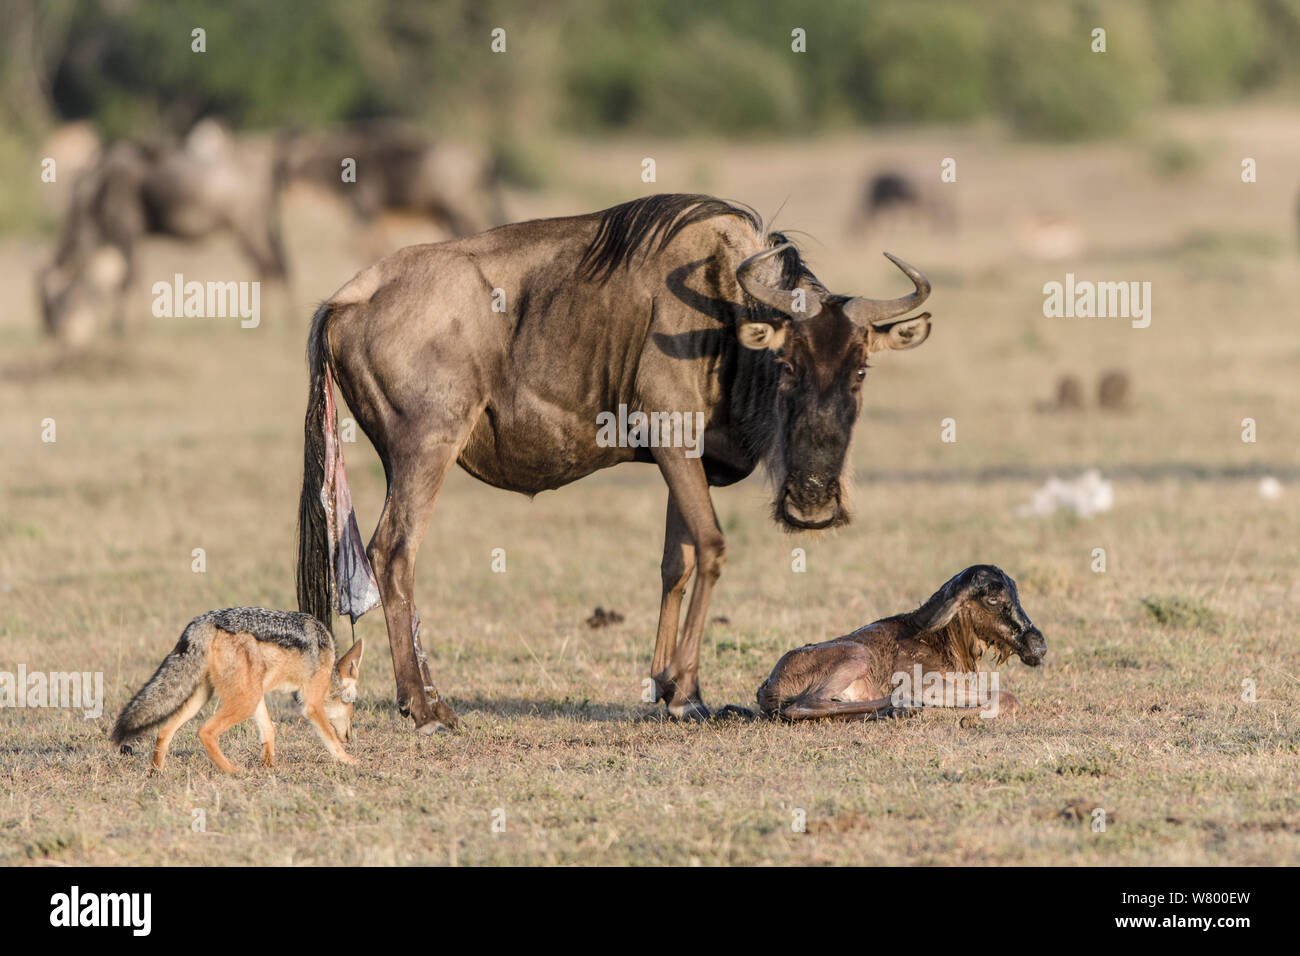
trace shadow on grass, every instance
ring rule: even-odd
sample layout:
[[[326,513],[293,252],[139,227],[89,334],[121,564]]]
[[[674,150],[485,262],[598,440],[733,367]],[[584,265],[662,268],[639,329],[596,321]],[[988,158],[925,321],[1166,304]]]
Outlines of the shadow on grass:
[[[513,697],[487,698],[481,697],[448,699],[455,710],[462,716],[471,711],[481,711],[505,717],[534,716],[548,718],[566,717],[595,721],[634,722],[653,718],[660,713],[649,704],[629,705],[606,701],[594,701],[585,698],[581,699],[566,696],[562,698],[523,698]]]
[[[1075,465],[1041,466],[1010,465],[975,468],[891,469],[858,470],[854,479],[861,483],[918,481],[953,484],[983,483],[999,481],[1025,481],[1040,482],[1052,477],[1100,466],[1107,478],[1153,482],[1172,478],[1190,481],[1235,481],[1269,476],[1290,481],[1300,480],[1300,466],[1278,462],[1237,465],[1216,465],[1174,461],[1143,464],[1112,463],[1108,464],[1080,463]]]

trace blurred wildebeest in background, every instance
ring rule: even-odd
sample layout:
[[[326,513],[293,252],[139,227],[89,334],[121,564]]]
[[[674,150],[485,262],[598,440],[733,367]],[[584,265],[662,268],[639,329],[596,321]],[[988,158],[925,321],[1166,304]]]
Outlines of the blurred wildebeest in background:
[[[788,531],[829,528],[847,524],[848,448],[861,407],[869,353],[920,346],[930,333],[929,313],[904,317],[930,295],[930,283],[917,269],[890,257],[915,285],[911,293],[888,301],[832,294],[819,282],[784,235],[767,232],[754,210],[705,195],[656,195],[586,215],[511,224],[465,240],[408,247],[361,272],[321,306],[313,319],[308,348],[310,373],[299,522],[298,606],[329,625],[332,595],[368,594],[368,581],[340,580],[335,559],[360,545],[332,534],[323,502],[335,382],[381,458],[388,485],[384,509],[368,549],[386,619],[400,703],[423,732],[456,725],[456,714],[437,693],[420,641],[414,594],[414,563],[445,477],[455,463],[489,485],[530,495],[563,486],[601,469],[631,461],[657,464],[669,490],[661,579],[661,609],[651,675],[672,716],[708,717],[698,684],[698,655],[711,592],[725,562],[725,540],[711,501],[710,486],[733,485],[764,463],[776,489],[772,517]],[[617,441],[599,425],[615,414],[629,425]],[[682,642],[678,640],[682,597],[695,574]]]
[[[913,176],[896,169],[887,169],[869,175],[849,228],[851,232],[902,222],[925,221],[935,228],[951,228],[955,223],[955,212],[951,202],[939,193],[937,179],[934,185],[924,186],[922,177]]]
[[[241,155],[221,125],[207,119],[196,125],[183,145],[162,145],[123,140],[110,145],[96,163],[76,178],[52,263],[38,273],[38,288],[45,331],[67,342],[81,342],[94,331],[98,302],[110,297],[112,324],[119,332],[127,328],[126,297],[135,275],[138,242],[152,235],[195,241],[223,231],[232,234],[262,281],[287,282],[287,265],[282,246],[279,216],[279,193],[283,182],[269,155],[253,157]]]
[[[40,152],[41,160],[52,159],[55,165],[55,179],[40,191],[51,203],[49,210],[61,219],[65,212],[72,185],[79,175],[99,162],[102,152],[102,145],[98,132],[92,123],[82,120],[60,124],[41,143]]]
[[[393,121],[374,121],[327,134],[292,134],[285,136],[283,164],[290,182],[307,182],[326,190],[349,205],[359,220],[370,226],[384,213],[397,213],[427,220],[456,238],[472,235],[505,222],[497,165],[489,152],[463,143],[433,140]],[[351,160],[354,176],[345,176],[345,163]]]

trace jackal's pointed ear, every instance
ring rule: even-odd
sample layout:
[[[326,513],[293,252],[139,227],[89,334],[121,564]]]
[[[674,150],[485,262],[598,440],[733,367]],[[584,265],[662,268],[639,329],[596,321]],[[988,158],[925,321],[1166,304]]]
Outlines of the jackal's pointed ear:
[[[337,667],[340,678],[345,680],[350,679],[354,681],[358,678],[364,649],[364,640],[359,638],[340,660]]]
[[[336,669],[339,679],[342,701],[347,704],[354,704],[357,698],[357,686],[360,666],[364,648],[363,639],[358,639],[343,657],[338,662]]]

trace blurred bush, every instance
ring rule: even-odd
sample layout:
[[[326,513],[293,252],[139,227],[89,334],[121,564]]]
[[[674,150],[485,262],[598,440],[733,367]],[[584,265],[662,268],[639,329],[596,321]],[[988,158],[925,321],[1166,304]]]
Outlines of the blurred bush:
[[[1260,11],[1266,7],[1275,7],[1274,14],[1286,8],[1274,4],[1226,3],[1221,0],[1156,0],[1151,9],[1159,16],[1160,30],[1154,35],[1162,68],[1168,82],[1168,96],[1173,102],[1198,103],[1227,99],[1274,81],[1282,68],[1284,45],[1276,44],[1270,34],[1269,20]],[[1293,5],[1291,21],[1300,9],[1300,5]]]
[[[0,0],[0,93],[13,131],[38,130],[64,118],[92,117],[109,135],[181,132],[200,116],[217,113],[237,127],[310,126],[382,114],[401,115],[464,135],[498,140],[566,129],[583,132],[633,130],[657,134],[778,134],[866,123],[1002,118],[1024,135],[1056,139],[1106,135],[1125,130],[1153,104],[1222,101],[1263,89],[1300,86],[1300,0],[1064,0],[986,0],[978,5],[957,0],[766,0],[660,0],[557,0],[542,6],[514,0],[320,0],[267,3],[263,0]],[[1107,53],[1090,52],[1090,32],[1097,25],[1107,30]],[[493,54],[488,45],[493,27],[507,30],[507,53]],[[190,31],[204,28],[208,52],[191,52]],[[807,53],[791,52],[791,30],[806,30]]]
[[[996,97],[1000,113],[1022,134],[1056,140],[1080,139],[1123,132],[1158,98],[1162,78],[1149,45],[1150,30],[1140,8],[1120,3],[1090,4],[1063,10],[1046,4],[998,22],[993,50]],[[1092,52],[1092,30],[1099,27],[1105,30],[1106,52]]]

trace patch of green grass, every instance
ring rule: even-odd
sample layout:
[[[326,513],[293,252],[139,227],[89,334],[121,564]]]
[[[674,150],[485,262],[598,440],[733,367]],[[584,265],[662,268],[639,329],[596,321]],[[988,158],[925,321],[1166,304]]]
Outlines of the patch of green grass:
[[[1214,630],[1219,626],[1219,619],[1212,609],[1205,605],[1188,597],[1176,595],[1150,596],[1141,599],[1141,604],[1150,619],[1163,626],[1174,628]]]

